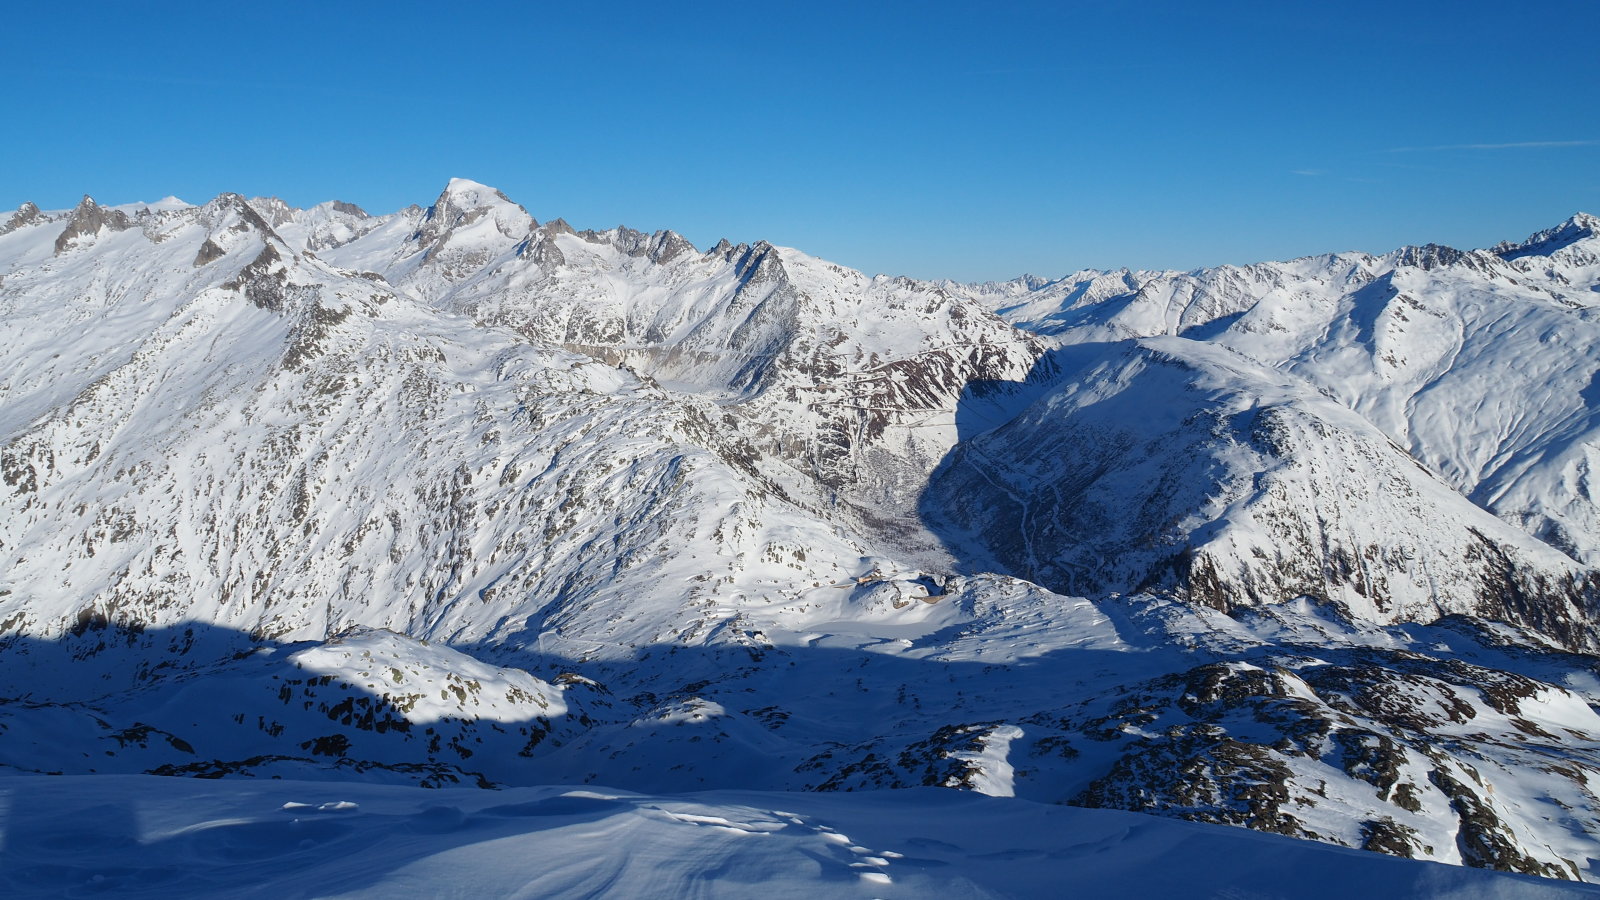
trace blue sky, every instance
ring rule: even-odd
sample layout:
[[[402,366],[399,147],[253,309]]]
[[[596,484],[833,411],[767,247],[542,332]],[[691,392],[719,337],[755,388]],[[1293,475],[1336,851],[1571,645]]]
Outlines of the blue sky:
[[[224,191],[277,195],[298,206],[342,198],[379,213],[431,200],[452,175],[497,185],[541,220],[561,215],[578,227],[675,228],[703,248],[719,238],[786,244],[866,271],[975,280],[1099,267],[1184,268],[1431,241],[1478,247],[1552,225],[1579,209],[1600,213],[1600,1],[1556,0],[1522,8],[1502,2],[1122,2],[981,4],[935,2],[690,5],[671,3],[405,3],[100,3],[12,5],[0,41],[7,88],[0,96],[0,205],[70,206],[85,191],[108,203],[176,196],[198,203]]]

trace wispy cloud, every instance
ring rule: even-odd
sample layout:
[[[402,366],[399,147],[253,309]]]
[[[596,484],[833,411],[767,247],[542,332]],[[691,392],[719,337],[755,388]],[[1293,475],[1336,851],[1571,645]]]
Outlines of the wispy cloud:
[[[1567,140],[1565,141],[1537,141],[1498,143],[1483,143],[1389,148],[1388,153],[1465,150],[1541,149],[1592,146],[1600,145],[1600,140]]]
[[[1325,170],[1315,169],[1296,169],[1291,171],[1291,174],[1312,177],[1321,176],[1327,174]]]
[[[46,69],[33,70],[43,74],[120,84],[139,84],[163,87],[188,88],[204,90],[300,92],[335,97],[370,99],[386,96],[380,92],[357,88],[346,88],[312,81],[270,81],[246,79],[200,77],[100,71],[77,69]]]

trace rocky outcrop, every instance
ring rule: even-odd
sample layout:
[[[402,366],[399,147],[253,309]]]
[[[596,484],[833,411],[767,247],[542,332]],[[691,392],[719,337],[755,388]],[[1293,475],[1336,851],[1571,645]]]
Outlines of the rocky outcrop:
[[[121,231],[132,228],[134,223],[124,212],[99,206],[91,197],[86,194],[68,217],[66,226],[55,240],[55,251],[58,255],[67,251],[82,239],[99,234],[102,230]]]
[[[39,220],[41,215],[39,208],[32,201],[21,204],[17,209],[0,228],[0,235],[7,234],[27,225],[32,224]]]

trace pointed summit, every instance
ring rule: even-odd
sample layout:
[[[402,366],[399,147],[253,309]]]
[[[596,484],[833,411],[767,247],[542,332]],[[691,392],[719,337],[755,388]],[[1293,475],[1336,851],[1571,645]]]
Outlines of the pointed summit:
[[[256,197],[245,202],[258,213],[271,227],[276,228],[294,221],[295,209],[278,197]]]
[[[1562,227],[1583,229],[1593,234],[1600,234],[1600,218],[1584,212],[1578,212],[1564,222]]]
[[[513,213],[532,221],[531,217],[523,207],[511,200],[500,190],[469,179],[452,178],[425,214],[431,222],[442,217],[453,225],[460,216],[482,211],[503,211],[508,214]]]
[[[36,204],[29,200],[21,204],[5,224],[0,226],[0,235],[4,235],[33,222],[39,218],[40,211]]]
[[[110,209],[99,206],[90,195],[85,194],[80,202],[70,215],[67,226],[57,238],[55,244],[55,253],[59,255],[71,247],[78,238],[96,234],[106,228],[116,231],[127,230],[132,224],[128,216],[120,210]]]
[[[1509,242],[1498,245],[1492,251],[1507,261],[1530,256],[1550,256],[1574,244],[1600,235],[1600,220],[1588,213],[1578,212],[1553,228],[1536,233],[1521,243],[1513,244]]]
[[[645,257],[656,263],[664,264],[680,256],[699,252],[689,241],[678,233],[668,230],[661,230],[648,235],[625,226],[619,226],[611,233],[613,245],[626,254],[635,257]]]
[[[279,243],[288,249],[287,245],[257,205],[270,206],[271,202],[283,203],[272,198],[250,200],[235,192],[224,192],[201,207],[203,218],[213,230],[226,228],[237,232],[248,230],[258,233],[262,239]]]
[[[489,223],[503,237],[520,242],[538,224],[524,208],[512,201],[500,190],[467,179],[452,178],[433,204],[425,211],[422,224],[412,237],[419,243],[430,248],[442,245],[458,232],[464,232],[479,222]]]

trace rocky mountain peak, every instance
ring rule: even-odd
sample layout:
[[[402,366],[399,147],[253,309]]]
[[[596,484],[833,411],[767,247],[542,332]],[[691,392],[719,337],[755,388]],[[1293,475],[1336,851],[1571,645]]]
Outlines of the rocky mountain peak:
[[[4,235],[33,222],[39,218],[40,211],[36,204],[30,201],[24,201],[4,225],[0,225],[0,235]]]
[[[369,218],[370,216],[363,208],[356,204],[338,200],[329,201],[328,205],[333,211],[362,218]]]
[[[70,214],[67,225],[55,242],[55,251],[58,255],[70,249],[79,239],[97,234],[104,229],[119,231],[131,228],[134,224],[123,211],[102,207],[86,194]]]
[[[448,225],[460,224],[462,217],[499,210],[514,210],[524,216],[528,216],[523,207],[513,202],[500,190],[467,179],[452,178],[425,214],[427,221],[442,221]]]
[[[452,177],[440,195],[440,200],[461,209],[470,209],[491,206],[497,204],[515,204],[500,190],[469,179]]]
[[[280,198],[274,197],[257,197],[248,201],[249,205],[263,217],[271,227],[278,228],[293,221],[296,210]]]
[[[279,244],[285,251],[290,249],[279,233],[271,220],[273,211],[272,202],[288,210],[287,206],[274,198],[250,200],[238,193],[224,192],[200,208],[199,217],[211,233],[209,237],[226,245],[233,243],[221,235],[240,235],[254,233],[267,242]],[[292,211],[281,223],[286,224],[292,221]],[[264,215],[260,208],[265,205],[268,215]]]
[[[1506,260],[1511,260],[1534,256],[1549,256],[1580,242],[1600,237],[1600,219],[1580,211],[1556,226],[1536,233],[1520,243],[1505,242],[1493,248],[1492,252]]]
[[[433,252],[459,236],[471,235],[469,242],[475,246],[501,242],[508,239],[513,243],[521,241],[539,224],[527,211],[498,190],[467,179],[452,178],[435,202],[424,211],[421,223],[411,238],[423,248]]]
[[[690,242],[678,233],[668,230],[661,230],[648,234],[620,225],[613,233],[613,245],[629,256],[647,258],[659,264],[664,264],[680,256],[699,252]]]
[[[1429,243],[1422,246],[1405,246],[1394,254],[1395,265],[1416,267],[1426,271],[1458,263],[1466,257],[1466,253],[1444,245]]]

